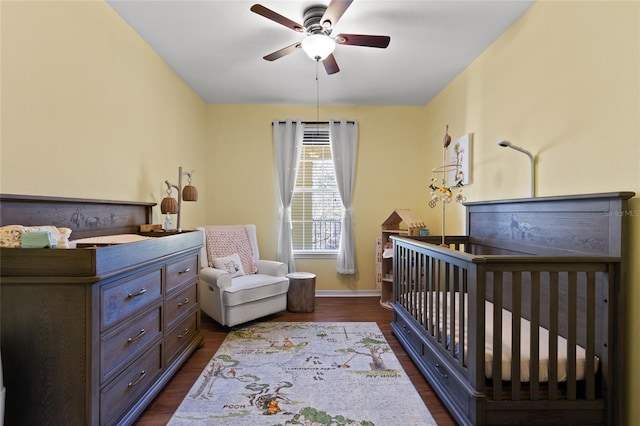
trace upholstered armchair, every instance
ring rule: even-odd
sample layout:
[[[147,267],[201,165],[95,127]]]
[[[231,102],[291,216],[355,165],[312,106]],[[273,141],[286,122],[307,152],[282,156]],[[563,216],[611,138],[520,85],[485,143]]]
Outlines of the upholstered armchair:
[[[223,326],[232,326],[285,310],[287,302],[287,294],[289,283],[287,278],[288,266],[281,262],[259,259],[259,255],[255,225],[206,226],[197,228],[203,232],[204,244],[201,254],[201,263],[199,293],[201,310]]]

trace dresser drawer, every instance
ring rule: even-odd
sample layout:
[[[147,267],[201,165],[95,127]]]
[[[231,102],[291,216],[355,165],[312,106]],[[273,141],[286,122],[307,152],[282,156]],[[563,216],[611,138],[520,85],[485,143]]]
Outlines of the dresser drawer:
[[[157,306],[128,322],[123,326],[105,335],[101,339],[100,353],[101,377],[101,383],[107,381],[117,370],[151,345],[162,335],[161,306]]]
[[[197,283],[195,282],[190,285],[169,298],[167,299],[166,306],[166,323],[168,327],[171,327],[173,322],[183,314],[190,310],[193,306],[197,304]]]
[[[197,335],[197,316],[198,312],[196,309],[167,334],[166,346],[167,360],[169,364],[176,354],[180,353],[185,346]]]
[[[128,368],[108,385],[101,390],[100,407],[100,425],[114,424],[135,401],[153,385],[160,373],[162,364],[161,355],[161,345],[157,344],[138,359]]]
[[[198,254],[193,254],[167,263],[167,279],[166,288],[167,294],[173,289],[181,285],[182,284],[195,279],[198,275]]]
[[[158,268],[134,275],[128,277],[103,286],[101,289],[102,308],[101,313],[101,330],[104,330],[113,325],[120,320],[141,311],[162,299],[162,269]]]

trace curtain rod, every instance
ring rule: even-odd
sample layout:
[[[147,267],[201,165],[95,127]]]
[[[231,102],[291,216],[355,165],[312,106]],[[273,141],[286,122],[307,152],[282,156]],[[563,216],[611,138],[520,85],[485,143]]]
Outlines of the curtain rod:
[[[329,124],[329,122],[327,121],[302,121],[302,124]],[[355,124],[355,121],[347,121],[348,124]],[[284,124],[287,122],[285,121],[278,121],[279,124]],[[273,126],[273,121],[272,124]]]

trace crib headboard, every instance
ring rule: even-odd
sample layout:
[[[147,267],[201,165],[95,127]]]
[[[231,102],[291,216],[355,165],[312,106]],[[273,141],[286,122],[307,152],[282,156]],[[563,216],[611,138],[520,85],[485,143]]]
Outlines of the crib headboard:
[[[72,229],[71,240],[99,236],[134,233],[138,233],[139,225],[151,223],[153,203],[56,197],[6,194],[0,194],[0,226],[11,225],[37,226],[48,225]]]
[[[624,218],[633,214],[627,208],[628,200],[636,194],[632,192],[606,193],[476,202],[465,203],[467,209],[466,230],[471,246],[468,250],[474,254],[490,254],[507,255],[511,254],[578,255],[599,255],[621,257],[623,252]]]

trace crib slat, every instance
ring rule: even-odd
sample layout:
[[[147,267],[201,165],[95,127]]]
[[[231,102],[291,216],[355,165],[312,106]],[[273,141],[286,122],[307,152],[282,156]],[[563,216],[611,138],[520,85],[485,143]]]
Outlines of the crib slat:
[[[417,291],[419,291],[420,286],[420,282],[422,278],[422,256],[419,252],[415,252],[415,279],[411,288],[409,292],[413,295],[418,294]],[[420,314],[420,311],[418,306],[418,302],[417,298],[412,296],[411,298],[412,306],[412,316],[415,318],[419,318]]]
[[[442,286],[440,290],[441,298],[442,301],[441,306],[441,316],[442,324],[441,324],[439,341],[441,342],[441,346],[446,350],[447,346],[448,332],[448,305],[447,300],[449,293],[450,269],[451,265],[446,262],[447,261],[442,261],[442,268],[443,276],[440,282]]]
[[[512,400],[520,400],[521,379],[520,375],[521,367],[521,285],[522,277],[521,272],[512,272],[512,329],[511,362]]]
[[[531,273],[530,310],[530,324],[531,326],[530,339],[530,400],[539,400],[539,364],[540,328],[540,274],[538,270]]]
[[[441,273],[442,261],[438,259],[435,264],[434,296],[433,305],[434,303],[434,313],[432,317],[432,323],[434,328],[433,332],[437,340],[440,336],[440,314],[441,312],[439,292],[441,291],[441,286],[440,282],[441,278]]]
[[[431,336],[435,336],[434,328],[436,320],[434,314],[434,295],[436,290],[435,285],[436,285],[437,267],[438,263],[437,259],[431,257],[429,264],[429,274],[428,299],[428,313],[427,317],[428,321],[427,328]]]
[[[397,286],[401,294],[407,294],[405,274],[405,262],[404,260],[407,254],[407,249],[401,246],[397,252],[398,258],[393,260],[397,263],[397,266],[392,269],[393,276],[398,276]],[[408,309],[408,301],[405,297],[402,301],[403,306]]]
[[[401,276],[404,292],[408,292],[409,286],[408,288],[408,283],[410,280],[411,275],[410,264],[410,258],[412,251],[406,249],[404,252],[403,260],[402,258],[403,268],[402,266],[403,272]]]
[[[414,252],[415,256],[415,278],[409,293],[411,295],[410,299],[411,301],[412,309],[411,313],[412,317],[420,319],[421,314],[419,308],[419,300],[415,295],[419,294],[420,288],[420,283],[422,279],[422,273],[421,266],[422,254],[418,252]]]
[[[548,382],[549,400],[554,400],[558,399],[558,312],[558,289],[559,285],[557,272],[549,272],[549,284],[550,288],[549,293],[549,343]]]
[[[590,400],[595,400],[595,354],[595,325],[596,285],[596,273],[589,272],[587,275],[586,286],[587,284],[586,295],[586,349],[585,382],[585,399]]]
[[[577,273],[573,271],[568,273],[568,325],[567,348],[567,363],[566,367],[567,381],[567,399],[572,400],[576,400],[576,359],[577,327]]]
[[[415,287],[415,283],[417,278],[416,265],[416,251],[410,251],[408,258],[409,262],[408,266],[409,268],[409,278],[407,281],[407,294],[412,294]],[[409,312],[411,312],[411,315],[415,314],[415,308],[413,302],[413,297],[409,297]]]
[[[403,290],[406,294],[410,294],[410,288],[409,284],[411,279],[410,262],[411,250],[405,249],[403,254],[402,261],[402,276],[401,274],[402,280]],[[407,309],[410,309],[410,299],[406,298]]]
[[[503,278],[502,273],[494,273],[493,292],[493,337],[492,348],[493,358],[492,362],[493,366],[492,382],[493,386],[493,400],[497,401],[501,399],[502,387],[502,314]]]
[[[421,268],[421,276],[420,285],[417,291],[417,295],[420,295],[422,297],[416,297],[417,301],[419,316],[420,314],[419,320],[421,325],[426,326],[426,313],[424,300],[424,296],[427,290],[428,268],[429,256],[423,253]]]
[[[460,275],[459,280],[459,319],[458,319],[460,331],[459,342],[467,342],[467,323],[465,320],[465,313],[467,312],[467,308],[466,304],[467,300],[466,296],[467,294],[467,270],[463,269]],[[464,349],[464,345],[461,343],[461,348],[459,352],[460,361],[463,366],[467,366],[467,361],[466,354]]]
[[[459,274],[459,270],[456,266],[452,264],[451,266],[452,270],[452,279],[450,288],[449,297],[451,307],[450,316],[450,337],[451,343],[449,344],[451,356],[455,359],[456,357],[456,342],[464,342],[459,340],[458,341],[459,337],[456,333],[456,288],[457,278]]]

